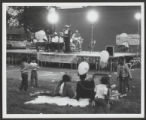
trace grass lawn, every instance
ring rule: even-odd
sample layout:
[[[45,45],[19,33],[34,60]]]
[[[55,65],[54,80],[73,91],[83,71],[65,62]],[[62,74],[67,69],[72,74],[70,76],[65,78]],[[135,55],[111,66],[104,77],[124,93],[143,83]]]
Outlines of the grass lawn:
[[[39,113],[48,114],[90,114],[103,113],[102,109],[96,108],[92,108],[94,107],[88,106],[83,108],[79,107],[63,106],[58,106],[54,104],[39,104],[35,105],[31,104],[23,104],[27,101],[34,99],[33,97],[28,94],[33,91],[44,90],[48,90],[53,91],[54,88],[58,80],[60,80],[63,73],[67,72],[71,75],[73,79],[74,87],[76,86],[76,80],[78,79],[76,70],[65,69],[49,68],[40,68],[39,73],[38,71],[39,77],[39,88],[31,89],[30,87],[27,92],[20,92],[19,89],[18,90],[21,80],[19,69],[18,67],[11,66],[7,66],[7,114],[41,114]],[[141,105],[141,87],[140,70],[136,70],[132,72],[134,79],[134,80],[130,82],[131,86],[131,90],[128,94],[128,96],[122,98],[117,102],[111,105],[111,108],[110,113],[113,114],[123,113],[125,114],[132,113],[130,114],[140,113]],[[112,78],[111,83],[117,84],[114,73],[112,73]],[[90,74],[91,74],[96,71],[91,71]]]

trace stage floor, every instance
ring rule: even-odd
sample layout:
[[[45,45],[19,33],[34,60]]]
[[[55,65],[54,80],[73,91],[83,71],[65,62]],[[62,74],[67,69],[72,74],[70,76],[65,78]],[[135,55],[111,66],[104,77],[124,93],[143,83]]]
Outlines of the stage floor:
[[[57,52],[47,52],[41,51],[37,52],[36,50],[32,49],[33,50],[29,49],[14,49],[10,50],[6,50],[7,53],[14,53],[29,54],[37,54],[52,55],[59,55],[60,57],[60,55],[64,56],[69,55],[79,56],[88,57],[100,57],[100,52],[102,51],[91,51],[93,52],[88,51],[74,52],[69,53]],[[122,57],[129,56],[135,56],[138,54],[136,53],[122,53],[116,52],[116,54],[115,52],[113,56],[110,57],[117,57],[124,56]]]

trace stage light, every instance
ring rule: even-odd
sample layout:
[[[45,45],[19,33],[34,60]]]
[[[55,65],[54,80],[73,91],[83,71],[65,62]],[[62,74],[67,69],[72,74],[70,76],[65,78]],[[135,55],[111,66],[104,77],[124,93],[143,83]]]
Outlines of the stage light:
[[[92,23],[92,24],[96,22],[98,19],[98,15],[96,11],[95,10],[91,10],[87,13],[87,17],[88,21]]]
[[[136,20],[140,20],[141,18],[141,13],[137,12],[134,17],[135,17]]]
[[[91,44],[90,42],[91,47],[91,51],[95,50],[94,49],[95,44],[93,44],[97,42],[94,42],[94,24],[98,19],[99,18],[98,13],[94,10],[90,10],[87,14],[87,18],[89,22],[90,22],[92,26],[91,33]]]
[[[56,24],[58,22],[59,18],[59,16],[56,11],[55,8],[51,8],[49,11],[48,18],[49,23],[54,24]]]
[[[136,12],[134,16],[137,21],[137,30],[138,28],[137,32],[139,36],[139,45],[137,45],[137,56],[139,52],[140,54],[141,52],[140,53],[141,49],[141,38],[140,33],[141,23],[140,25],[141,21],[140,23],[141,15],[141,14],[142,13],[138,12],[137,13]]]

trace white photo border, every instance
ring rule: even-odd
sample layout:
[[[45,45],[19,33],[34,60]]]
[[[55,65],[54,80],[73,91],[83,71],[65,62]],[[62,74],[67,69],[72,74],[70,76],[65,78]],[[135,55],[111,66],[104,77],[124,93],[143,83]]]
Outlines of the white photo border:
[[[2,117],[5,118],[144,118],[144,113],[145,107],[144,109],[145,104],[145,100],[144,93],[145,95],[144,87],[145,89],[144,72],[144,65],[145,57],[144,59],[145,45],[145,40],[144,42],[145,36],[145,32],[144,25],[145,27],[145,22],[144,17],[145,19],[144,8],[144,2],[111,2],[113,3],[107,2],[89,2],[85,3],[81,2],[82,3],[77,2],[71,3],[67,2],[61,3],[48,3],[38,3],[29,3],[25,2],[23,3],[2,3],[2,44]],[[7,98],[7,92],[6,74],[6,42],[7,38],[6,33],[6,7],[9,6],[59,6],[57,5],[62,6],[71,6],[69,5],[76,6],[82,6],[80,5],[87,6],[140,6],[141,8],[141,49],[141,114],[105,114],[107,115],[101,114],[83,114],[85,115],[79,114],[7,114],[7,102],[6,104]]]

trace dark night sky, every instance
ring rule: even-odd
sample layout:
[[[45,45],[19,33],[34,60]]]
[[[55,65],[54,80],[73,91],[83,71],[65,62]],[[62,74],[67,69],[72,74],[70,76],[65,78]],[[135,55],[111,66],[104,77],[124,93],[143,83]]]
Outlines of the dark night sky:
[[[101,50],[105,49],[105,46],[108,45],[115,45],[116,43],[116,35],[119,34],[124,33],[133,34],[137,33],[138,29],[138,23],[134,18],[134,14],[140,10],[140,7],[136,6],[119,7],[115,6],[111,7],[112,6],[99,6],[93,8],[98,11],[99,15],[99,19],[94,26],[94,38],[96,41],[96,45],[95,50]],[[63,26],[66,24],[71,24],[72,27],[70,28],[73,30],[78,29],[84,39],[83,48],[85,50],[89,50],[89,46],[91,38],[91,24],[87,21],[86,16],[87,12],[90,8],[89,6],[88,8],[64,10],[59,10],[59,17],[60,17],[59,21],[56,26],[56,30],[57,32],[62,30]]]

